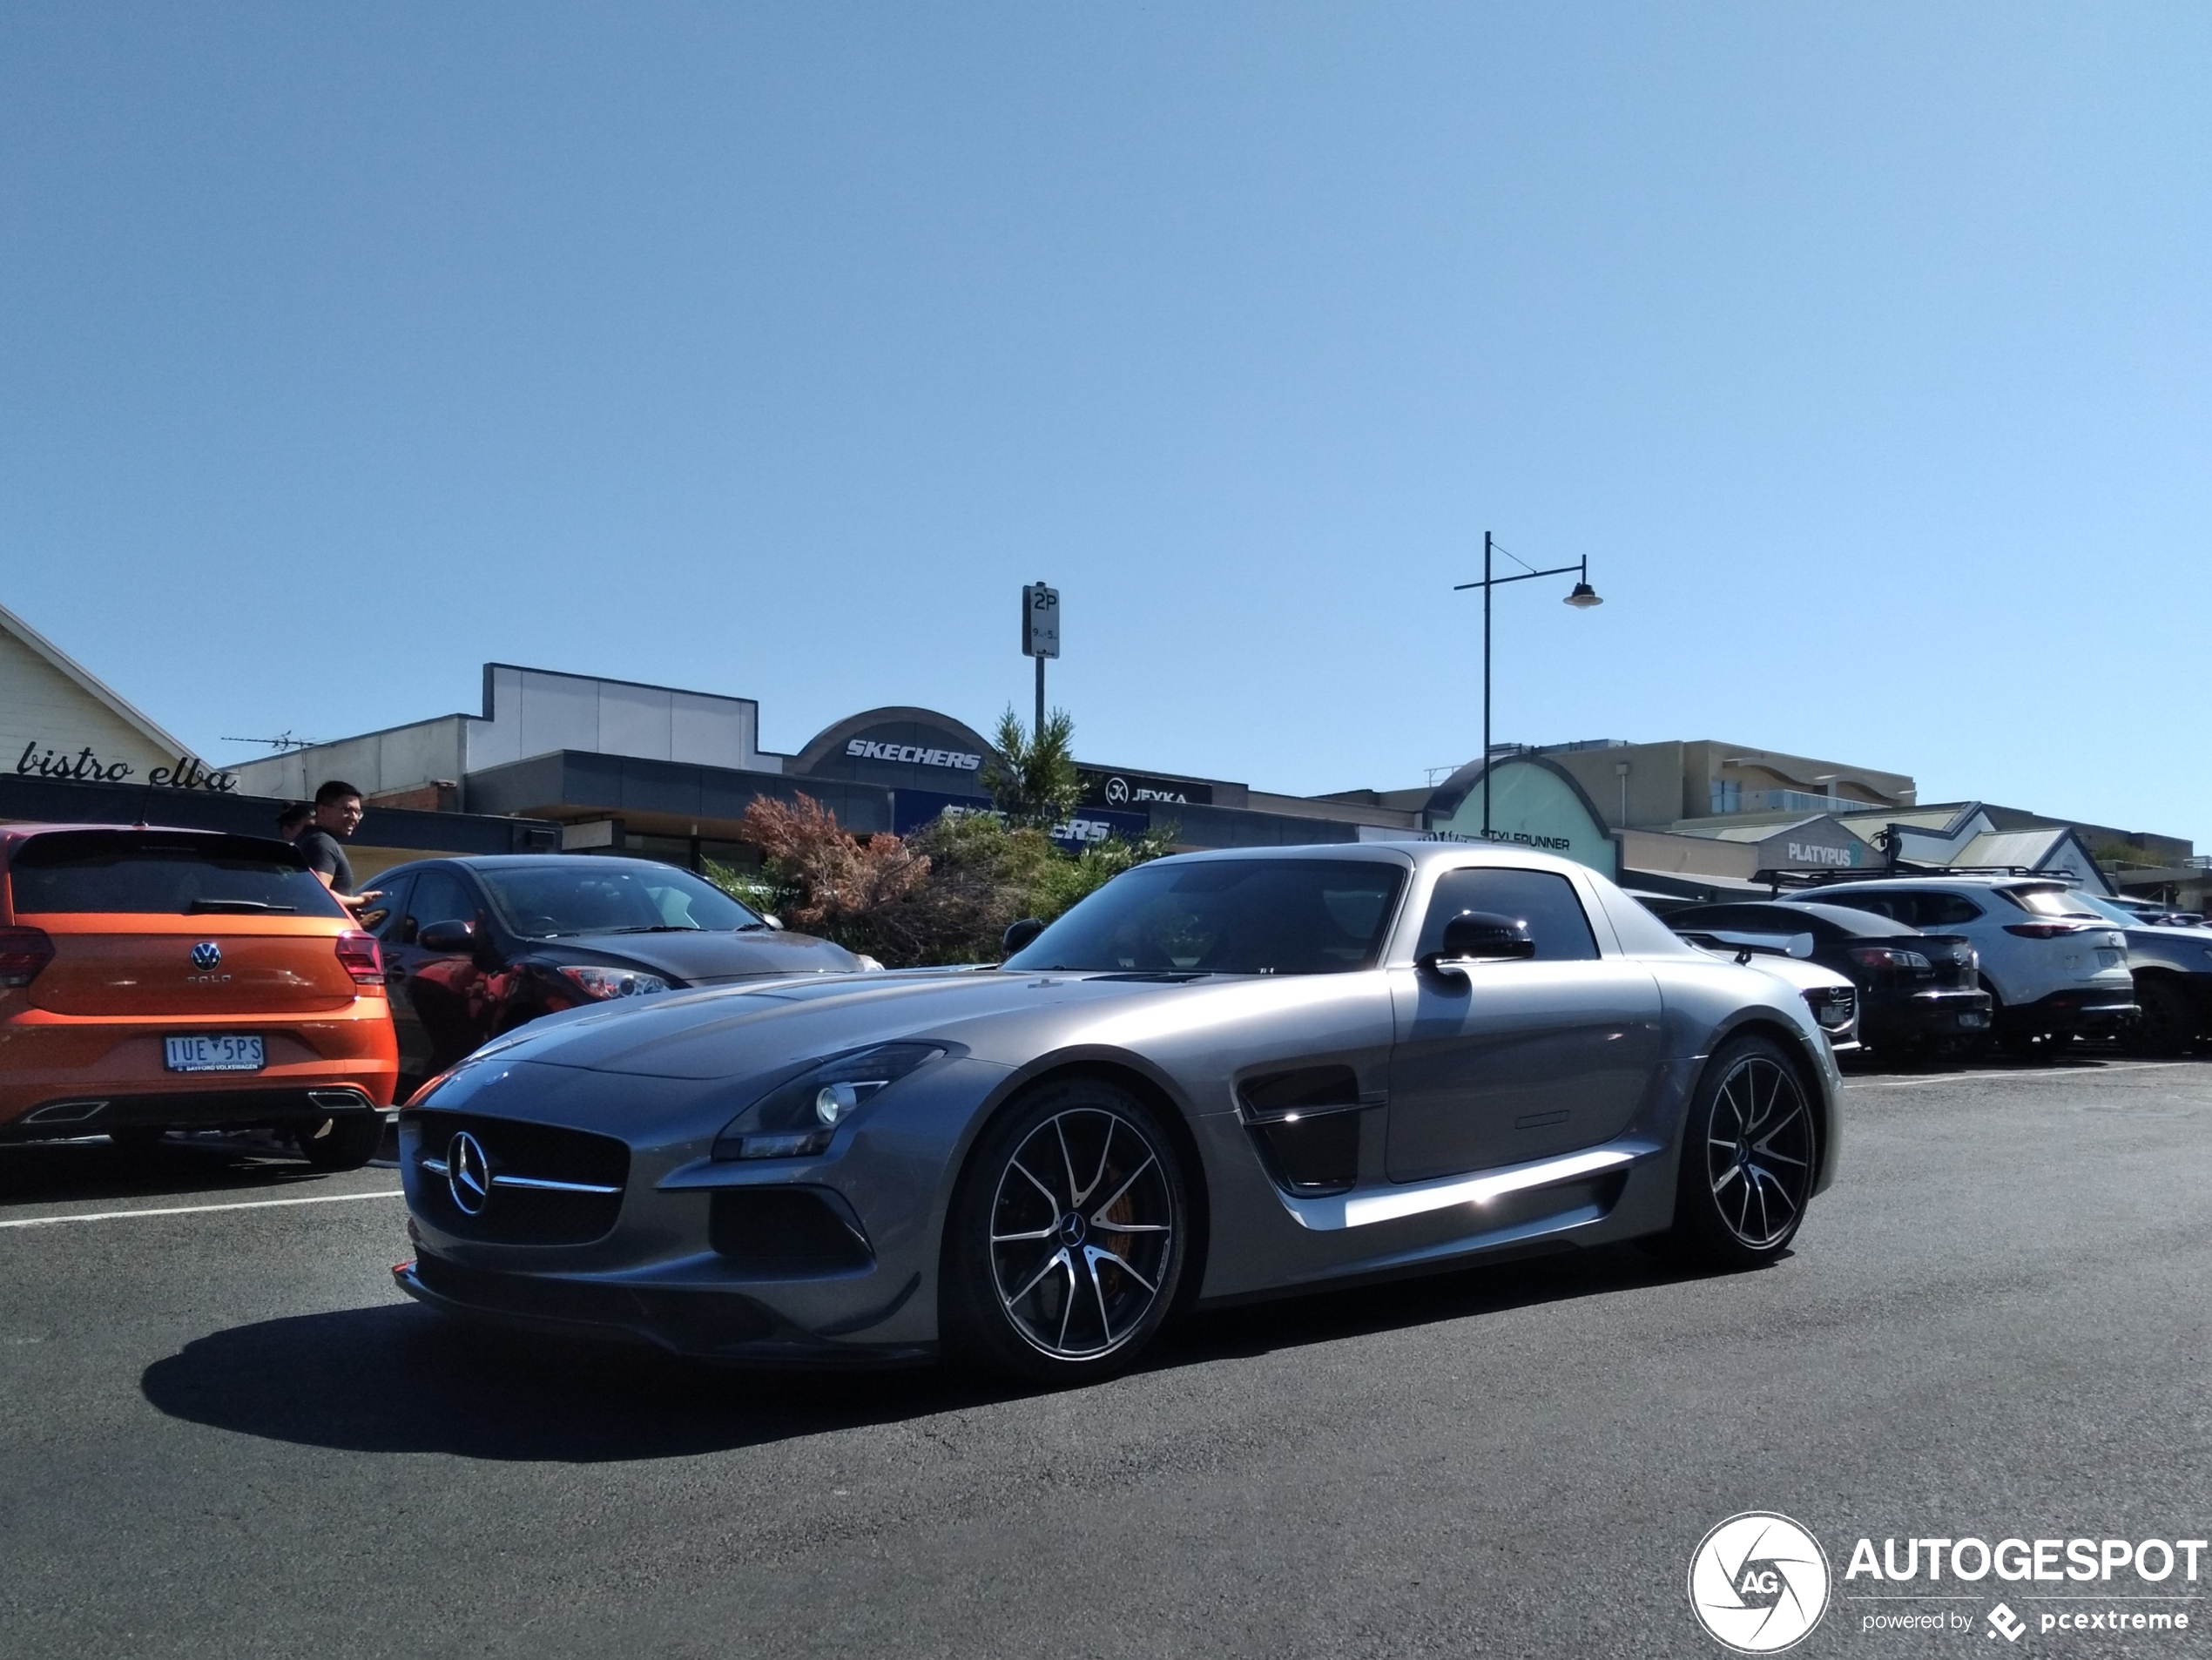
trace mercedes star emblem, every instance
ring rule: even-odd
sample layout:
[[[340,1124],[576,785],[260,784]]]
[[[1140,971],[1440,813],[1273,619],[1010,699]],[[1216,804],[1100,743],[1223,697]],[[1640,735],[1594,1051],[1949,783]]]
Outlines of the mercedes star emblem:
[[[448,1146],[447,1178],[449,1191],[455,1206],[467,1216],[479,1215],[488,1200],[491,1180],[487,1156],[480,1143],[469,1131],[458,1131],[454,1136]]]

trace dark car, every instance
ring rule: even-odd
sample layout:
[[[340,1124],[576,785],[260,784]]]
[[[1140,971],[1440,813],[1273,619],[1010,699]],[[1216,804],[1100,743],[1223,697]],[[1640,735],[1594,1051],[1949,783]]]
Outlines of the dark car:
[[[375,878],[374,928],[384,954],[388,989],[400,1045],[400,1100],[490,1039],[545,1015],[612,999],[778,975],[854,972],[878,966],[826,941],[789,932],[690,872],[657,861],[619,858],[527,854],[436,860],[399,866]]]
[[[1958,936],[1926,933],[1881,915],[1830,904],[1742,901],[1693,906],[1669,913],[1664,920],[1677,934],[1706,935],[1721,944],[1786,950],[1791,941],[1811,941],[1795,953],[1847,976],[1859,989],[1862,1042],[1877,1056],[1921,1049],[1952,1052],[1978,1044],[1991,1029],[1992,999],[1979,985],[1978,955],[1970,941]]]

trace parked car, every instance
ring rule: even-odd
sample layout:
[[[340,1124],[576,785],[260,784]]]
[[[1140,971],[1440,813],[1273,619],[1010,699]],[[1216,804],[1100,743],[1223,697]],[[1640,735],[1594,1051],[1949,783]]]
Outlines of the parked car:
[[[2066,896],[2088,920],[2114,921],[2123,928],[2136,1000],[2142,1016],[2131,1035],[2131,1046],[2147,1054],[2178,1055],[2212,1036],[2212,936],[2197,919],[2183,926],[2164,920],[2175,914],[2153,909],[2147,914],[2134,905],[2074,889]]]
[[[181,829],[21,824],[0,828],[0,1140],[47,1139],[105,1134],[121,1143],[152,1141],[172,1130],[264,1128],[291,1134],[311,1163],[333,1169],[361,1165],[376,1152],[395,1088],[396,1054],[378,948],[287,842]]]
[[[788,931],[686,870],[650,860],[526,854],[425,860],[395,867],[376,878],[374,926],[385,954],[388,985],[400,1042],[401,1097],[482,1044],[544,1015],[615,999],[772,975],[853,972],[870,965],[834,943]]]
[[[1688,946],[1602,876],[1548,855],[1447,844],[1341,844],[1190,854],[1137,866],[1090,895],[994,968],[919,970],[676,992],[551,1016],[484,1048],[401,1112],[401,1169],[421,1256],[394,1272],[401,1290],[454,1312],[622,1334],[729,1361],[900,1361],[952,1350],[1035,1380],[1077,1382],[1126,1366],[1182,1306],[1662,1233],[1689,1258],[1740,1269],[1777,1258],[1837,1169],[1838,1074],[1820,1027],[1784,981]]]
[[[1928,935],[1884,914],[1829,903],[1742,901],[1696,905],[1669,913],[1667,925],[1690,938],[1710,938],[1716,945],[1789,953],[1847,977],[1858,990],[1858,1036],[1877,1058],[1908,1052],[1960,1053],[1986,1040],[1990,1029],[1992,998],[1979,985],[1979,957],[1973,946],[1961,935]]]
[[[1758,968],[1784,981],[1800,995],[1838,1058],[1861,1052],[1859,1006],[1857,988],[1851,979],[1809,960],[1795,950],[1808,936],[1772,943],[1740,938],[1728,940],[1696,928],[1674,929],[1688,943],[1742,965]]]
[[[1992,1026],[2000,1042],[2016,1053],[2031,1053],[2041,1043],[2121,1036],[2139,1016],[2123,934],[2107,919],[2087,917],[2071,900],[2067,884],[2056,879],[1981,874],[1830,881],[1778,902],[1796,907],[1811,903],[1856,909],[1920,929],[1964,936],[1977,950],[1981,984],[1993,995]]]

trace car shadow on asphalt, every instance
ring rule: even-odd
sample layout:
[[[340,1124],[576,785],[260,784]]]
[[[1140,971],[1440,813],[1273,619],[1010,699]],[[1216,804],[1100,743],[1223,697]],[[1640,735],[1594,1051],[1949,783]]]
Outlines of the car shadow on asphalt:
[[[1042,1392],[948,1367],[842,1372],[763,1372],[708,1366],[646,1347],[468,1324],[407,1303],[266,1320],[212,1333],[145,1368],[140,1387],[150,1405],[176,1419],[258,1437],[358,1452],[445,1454],[498,1461],[595,1462],[691,1456],[1019,1400]],[[1170,1329],[1138,1370],[1155,1373],[1697,1277],[1633,1246],[1605,1248],[1198,1312]]]
[[[200,1137],[137,1146],[111,1144],[105,1137],[0,1146],[0,1208],[86,1200],[177,1197],[288,1187],[324,1178],[289,1148],[267,1138]]]

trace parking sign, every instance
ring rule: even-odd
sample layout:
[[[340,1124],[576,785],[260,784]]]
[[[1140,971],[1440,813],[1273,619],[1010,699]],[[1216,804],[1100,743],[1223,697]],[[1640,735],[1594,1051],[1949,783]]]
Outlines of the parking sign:
[[[1023,587],[1023,655],[1042,658],[1059,657],[1060,602],[1057,590],[1041,582]]]

